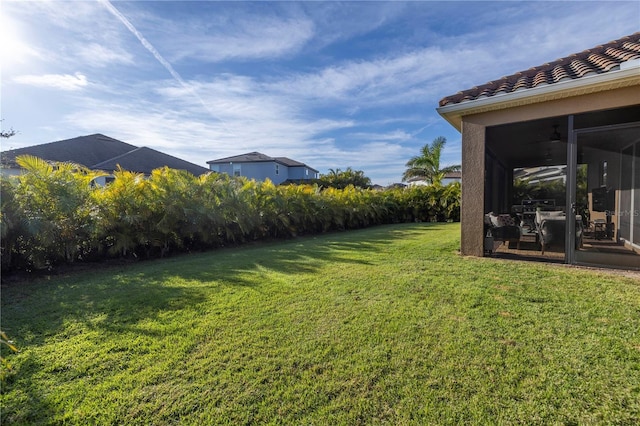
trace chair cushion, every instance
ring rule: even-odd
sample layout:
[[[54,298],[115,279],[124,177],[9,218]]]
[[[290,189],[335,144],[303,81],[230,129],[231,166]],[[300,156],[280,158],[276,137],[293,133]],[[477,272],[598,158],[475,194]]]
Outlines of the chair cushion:
[[[540,229],[540,237],[543,242],[548,245],[554,244],[558,244],[560,245],[564,244],[565,238],[565,221],[553,220],[545,220]]]
[[[546,219],[550,219],[554,220],[565,218],[565,213],[562,211],[536,211],[536,223],[539,227],[542,222],[542,221]]]
[[[515,226],[516,224],[515,220],[511,215],[507,214],[501,214],[497,216],[497,218],[498,226],[502,227],[503,226]]]
[[[516,219],[509,214],[499,214],[497,215],[492,212],[485,214],[484,223],[493,227],[516,226]]]

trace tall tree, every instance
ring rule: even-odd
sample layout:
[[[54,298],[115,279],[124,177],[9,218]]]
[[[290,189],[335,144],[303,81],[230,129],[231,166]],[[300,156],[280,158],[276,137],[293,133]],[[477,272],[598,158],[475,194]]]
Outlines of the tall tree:
[[[431,144],[425,144],[420,151],[420,155],[411,158],[406,164],[407,169],[403,175],[403,182],[413,178],[418,178],[426,181],[431,184],[435,184],[440,183],[446,174],[451,172],[460,171],[461,165],[451,165],[440,169],[440,162],[441,152],[446,142],[446,137],[439,136],[433,140]]]

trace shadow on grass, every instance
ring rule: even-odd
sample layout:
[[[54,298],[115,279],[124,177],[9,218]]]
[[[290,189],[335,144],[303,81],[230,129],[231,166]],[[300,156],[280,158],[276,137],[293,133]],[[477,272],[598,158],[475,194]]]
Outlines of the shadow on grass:
[[[412,237],[441,229],[437,224],[401,224],[345,232],[301,237],[293,240],[265,243],[194,255],[181,256],[162,263],[153,273],[158,278],[176,277],[180,279],[214,283],[219,286],[234,286],[257,287],[256,281],[252,275],[265,270],[291,275],[317,272],[325,263],[348,263],[366,265],[373,265],[372,261],[366,260],[366,254],[376,255],[385,250],[394,240]],[[346,252],[357,251],[364,255],[365,259],[357,259],[347,256]]]
[[[36,386],[31,386],[31,375],[43,367],[35,360],[34,354],[29,354],[21,363],[20,365],[11,369],[6,380],[2,385],[2,393],[7,392],[12,386],[16,386],[20,395],[19,399],[25,400],[21,407],[13,409],[10,404],[4,405],[0,413],[0,424],[42,424],[52,419],[55,413],[53,406],[43,397],[45,393]],[[30,384],[26,386],[22,386],[24,379]]]
[[[110,270],[101,270],[99,274],[84,273],[74,277],[48,281],[44,280],[28,284],[23,287],[4,289],[2,297],[2,325],[19,342],[22,338],[24,344],[31,345],[41,344],[70,324],[75,323],[85,324],[89,329],[112,324],[117,331],[128,325],[156,317],[161,313],[183,309],[191,305],[203,302],[206,299],[202,289],[174,286],[151,279],[144,273],[136,273],[124,272],[120,274]],[[96,322],[95,317],[100,317],[100,321]]]
[[[294,276],[298,274],[318,272],[326,263],[345,263],[372,264],[367,258],[379,256],[394,240],[422,235],[426,238],[431,231],[441,229],[437,224],[411,224],[378,227],[364,230],[305,237],[282,242],[263,243],[160,260],[148,261],[116,267],[99,267],[93,270],[6,286],[2,290],[2,326],[25,352],[17,364],[14,376],[2,392],[11,392],[13,388],[24,388],[25,396],[29,401],[30,413],[19,414],[20,407],[7,407],[8,411],[26,420],[36,412],[39,419],[48,418],[51,410],[47,401],[38,397],[39,382],[38,373],[47,366],[28,349],[48,344],[51,340],[60,341],[63,346],[66,341],[89,331],[113,334],[142,334],[154,337],[166,337],[166,331],[146,327],[146,321],[165,323],[175,332],[188,324],[176,324],[170,319],[173,311],[192,310],[194,318],[214,293],[236,287],[260,290],[261,281],[255,276],[266,271]],[[358,259],[347,255],[350,251],[359,251]]]
[[[367,253],[372,255],[380,253],[394,240],[427,233],[440,228],[437,224],[405,224],[379,227],[347,232],[301,237],[293,240],[247,245],[233,248],[124,265],[106,267],[98,265],[94,271],[72,272],[66,276],[54,276],[27,282],[2,285],[2,328],[19,343],[25,345],[40,345],[49,337],[59,333],[68,322],[82,323],[93,329],[101,326],[108,330],[125,330],[141,321],[152,320],[161,314],[189,308],[205,302],[211,293],[231,286],[257,288],[261,282],[254,277],[266,270],[288,275],[314,273],[326,263],[348,263],[369,264]],[[356,259],[346,255],[353,250],[365,255]]]
[[[68,321],[84,323],[93,328],[102,326],[121,330],[138,322],[155,318],[162,313],[184,309],[203,303],[215,291],[231,286],[256,288],[261,284],[254,276],[266,270],[288,275],[316,272],[325,263],[348,263],[369,264],[367,253],[378,254],[396,239],[408,238],[441,229],[441,224],[401,224],[346,232],[304,237],[282,242],[261,243],[203,253],[177,256],[169,259],[147,261],[115,267],[98,267],[94,270],[5,286],[2,293],[2,329],[28,345],[40,345],[48,336],[55,335]],[[356,259],[349,257],[346,253],[354,250],[366,255]],[[98,322],[93,321],[99,314],[103,318]]]

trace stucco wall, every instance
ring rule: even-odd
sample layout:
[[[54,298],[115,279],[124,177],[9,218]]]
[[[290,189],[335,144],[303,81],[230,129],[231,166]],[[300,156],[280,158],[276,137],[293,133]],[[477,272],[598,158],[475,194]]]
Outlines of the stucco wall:
[[[482,256],[484,240],[483,226],[484,204],[484,179],[485,157],[485,126],[469,122],[463,122],[462,141],[462,164],[463,176],[462,180],[461,223],[461,251],[462,255]]]

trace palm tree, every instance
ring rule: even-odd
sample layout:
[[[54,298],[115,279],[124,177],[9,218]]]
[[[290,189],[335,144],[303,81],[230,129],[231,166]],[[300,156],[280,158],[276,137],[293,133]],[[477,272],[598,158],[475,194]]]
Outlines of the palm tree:
[[[80,165],[69,163],[57,163],[53,165],[37,157],[25,155],[16,157],[16,161],[26,172],[18,177],[18,184],[15,190],[16,201],[23,213],[28,232],[21,241],[33,249],[33,261],[39,268],[60,261],[73,262],[91,249],[91,230],[95,223],[94,210],[91,195],[94,190],[91,184],[97,177],[106,176],[102,172],[90,170]]]
[[[361,188],[369,188],[371,185],[371,179],[365,176],[364,171],[358,170],[353,170],[350,166],[346,170],[336,169],[329,169],[329,173],[321,175],[318,181],[319,185],[326,188],[331,187],[338,189],[343,189],[350,185]]]
[[[446,174],[452,172],[461,171],[461,165],[451,165],[440,169],[440,160],[441,152],[446,142],[446,137],[439,136],[433,140],[431,144],[426,144],[421,148],[420,155],[411,158],[406,164],[407,169],[403,175],[403,182],[413,178],[418,178],[426,181],[431,184],[439,184]]]

